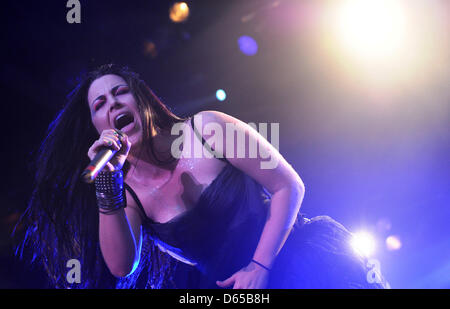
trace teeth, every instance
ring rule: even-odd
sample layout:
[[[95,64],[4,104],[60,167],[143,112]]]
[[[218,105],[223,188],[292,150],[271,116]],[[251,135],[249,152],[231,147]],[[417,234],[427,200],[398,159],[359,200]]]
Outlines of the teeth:
[[[115,120],[116,122],[121,118],[125,116],[126,116],[125,112],[124,114],[121,114],[117,116]]]

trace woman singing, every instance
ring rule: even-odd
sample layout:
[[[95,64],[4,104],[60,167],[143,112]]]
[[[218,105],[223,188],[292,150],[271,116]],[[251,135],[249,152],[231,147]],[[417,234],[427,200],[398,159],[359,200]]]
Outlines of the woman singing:
[[[39,153],[34,191],[24,218],[28,231],[19,252],[29,247],[37,260],[44,266],[53,286],[60,288],[336,288],[379,288],[384,284],[368,282],[366,261],[352,251],[349,242],[351,234],[340,224],[328,217],[304,218],[298,214],[306,190],[302,180],[292,167],[268,141],[248,125],[229,115],[214,111],[204,111],[187,118],[177,117],[163,104],[137,75],[126,68],[106,64],[90,73],[71,94],[68,103],[51,125]],[[117,151],[91,185],[80,181],[80,175],[92,158],[104,147]],[[69,259],[78,259],[81,263],[81,283],[69,283],[66,276]],[[240,144],[225,134],[230,124],[245,137],[245,146]],[[244,147],[246,155],[252,144],[265,150],[265,156],[235,156]],[[277,163],[273,168],[260,168],[268,157]],[[211,135],[207,127],[224,133],[215,136],[213,145],[209,143]],[[195,155],[195,143],[200,144],[203,156]],[[182,128],[183,135],[173,134],[176,127]]]

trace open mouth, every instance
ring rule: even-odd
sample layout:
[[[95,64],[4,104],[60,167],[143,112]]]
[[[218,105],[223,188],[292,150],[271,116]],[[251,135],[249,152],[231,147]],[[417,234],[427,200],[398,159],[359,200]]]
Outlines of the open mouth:
[[[114,123],[114,125],[116,129],[121,130],[128,126],[134,122],[134,116],[130,113],[122,113],[124,114],[120,114],[115,118]]]

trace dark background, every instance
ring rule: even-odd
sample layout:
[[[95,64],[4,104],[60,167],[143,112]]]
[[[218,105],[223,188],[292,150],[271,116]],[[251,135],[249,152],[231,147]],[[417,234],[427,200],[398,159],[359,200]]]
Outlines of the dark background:
[[[81,1],[81,24],[68,24],[66,1],[2,1],[1,95],[2,119],[2,181],[0,199],[0,288],[40,287],[41,278],[38,272],[28,269],[13,257],[11,232],[29,198],[33,175],[31,161],[45,135],[45,130],[65,103],[66,95],[75,87],[77,76],[104,63],[125,64],[139,73],[157,94],[176,114],[187,115],[203,110],[220,110],[246,122],[280,123],[280,152],[303,178],[307,191],[301,210],[309,216],[328,214],[355,232],[362,229],[372,232],[377,241],[376,258],[380,261],[381,269],[393,288],[450,288],[449,129],[449,28],[449,4],[444,1],[430,1],[443,23],[426,29],[427,20],[420,19],[422,32],[415,36],[420,47],[434,52],[414,82],[382,88],[366,84],[363,76],[341,74],[346,63],[335,64],[329,50],[319,43],[322,34],[316,27],[313,11],[328,1],[277,1],[255,0],[229,1],[187,1],[191,10],[189,20],[180,24],[171,23],[167,13],[173,1]],[[258,54],[248,57],[239,50],[237,39],[243,35],[251,35],[258,43]],[[387,250],[384,241],[388,235],[398,235],[403,246],[397,251]],[[227,90],[227,98],[223,103],[215,100],[215,91],[220,88]],[[151,41],[155,47],[153,54],[145,48]]]

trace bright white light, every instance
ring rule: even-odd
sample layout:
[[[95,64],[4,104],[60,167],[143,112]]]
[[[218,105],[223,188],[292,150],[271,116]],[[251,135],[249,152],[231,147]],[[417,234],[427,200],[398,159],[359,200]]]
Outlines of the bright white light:
[[[351,244],[354,250],[358,253],[364,256],[368,257],[372,255],[375,250],[375,241],[374,239],[369,233],[365,232],[356,232],[358,233],[354,233],[351,242]]]
[[[337,12],[337,34],[341,41],[342,47],[355,56],[367,60],[371,60],[389,57],[399,52],[404,45],[406,34],[406,26],[405,9],[399,5],[399,1],[387,0],[347,0],[342,3]]]
[[[449,43],[447,6],[442,5],[443,1],[412,0],[342,0],[340,1],[327,1],[320,19],[321,31],[317,36],[325,54],[329,56],[330,64],[329,72],[339,74],[338,78],[356,90],[373,95],[377,102],[390,102],[384,98],[398,96],[403,97],[424,89],[434,82],[445,82],[449,75],[442,68],[448,68]]]
[[[220,101],[224,101],[226,98],[226,94],[224,90],[220,89],[216,91],[216,98]]]

